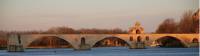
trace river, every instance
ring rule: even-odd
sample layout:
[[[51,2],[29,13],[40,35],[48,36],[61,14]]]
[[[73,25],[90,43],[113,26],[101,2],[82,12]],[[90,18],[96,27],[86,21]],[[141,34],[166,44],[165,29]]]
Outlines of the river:
[[[99,48],[93,48],[89,51],[75,51],[72,49],[63,48],[49,49],[26,49],[25,52],[8,52],[5,50],[0,50],[0,56],[198,56],[199,54],[199,48],[155,48],[139,49],[129,49],[125,47],[103,47]]]

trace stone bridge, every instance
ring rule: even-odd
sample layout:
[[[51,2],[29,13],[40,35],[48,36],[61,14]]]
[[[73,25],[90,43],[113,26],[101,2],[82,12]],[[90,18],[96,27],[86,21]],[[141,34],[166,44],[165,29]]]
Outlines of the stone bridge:
[[[135,48],[144,48],[148,46],[150,46],[156,43],[153,43],[160,39],[170,37],[176,39],[182,43],[186,47],[191,47],[191,44],[195,42],[192,41],[200,39],[199,38],[199,34],[24,34],[20,35],[16,34],[11,34],[13,35],[9,35],[9,44],[10,46],[8,47],[9,51],[15,51],[19,50],[17,51],[23,50],[35,40],[36,40],[43,37],[47,37],[51,36],[52,37],[56,37],[62,39],[63,39],[68,42],[73,46],[74,50],[84,50],[92,48],[97,42],[103,39],[111,37],[115,37],[125,41],[128,45],[128,46],[130,49]]]
[[[177,42],[181,43],[182,46],[187,47],[192,47],[196,45],[193,44],[197,44],[196,46],[198,46],[199,42],[199,36],[198,32],[197,34],[146,34],[145,35],[144,30],[137,21],[133,28],[132,26],[130,29],[129,34],[10,34],[9,36],[8,47],[8,51],[23,51],[29,45],[34,41],[40,38],[45,37],[56,37],[62,39],[71,44],[75,51],[76,50],[87,50],[92,48],[95,44],[101,40],[105,39],[106,38],[114,37],[120,39],[124,41],[129,45],[127,46],[131,49],[136,48],[144,48],[150,46],[164,45],[169,42],[172,42],[169,45],[173,44]],[[175,40],[175,42],[171,41],[169,41],[170,39]]]

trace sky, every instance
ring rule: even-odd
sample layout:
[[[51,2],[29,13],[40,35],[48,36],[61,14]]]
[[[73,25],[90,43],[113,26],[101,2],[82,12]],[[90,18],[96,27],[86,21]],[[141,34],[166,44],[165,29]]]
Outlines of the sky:
[[[107,29],[120,28],[124,30],[128,30],[129,28],[133,26],[136,21],[140,22],[141,24],[144,28],[145,32],[154,32],[162,21],[166,19],[167,18],[173,18],[177,21],[179,21],[183,13],[190,10],[197,10],[199,7],[199,1],[197,0],[0,0],[0,30],[9,31],[20,31],[41,30],[47,30],[52,27],[56,27],[65,26],[70,27],[75,29],[86,28],[94,28]]]

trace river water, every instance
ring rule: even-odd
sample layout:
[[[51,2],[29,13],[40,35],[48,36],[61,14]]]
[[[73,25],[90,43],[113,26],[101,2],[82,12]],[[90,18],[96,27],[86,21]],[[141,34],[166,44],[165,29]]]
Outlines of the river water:
[[[0,56],[198,56],[199,54],[199,48],[155,48],[139,49],[129,49],[125,47],[103,47],[99,48],[93,48],[89,51],[75,51],[72,49],[63,48],[51,49],[26,49],[25,52],[8,52],[5,50],[0,50]]]

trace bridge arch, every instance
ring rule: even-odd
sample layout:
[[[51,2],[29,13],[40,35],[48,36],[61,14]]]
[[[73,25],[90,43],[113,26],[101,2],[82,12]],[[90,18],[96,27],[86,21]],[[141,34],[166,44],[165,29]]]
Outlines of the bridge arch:
[[[161,47],[187,47],[183,40],[177,37],[171,36],[162,36],[164,37],[159,37],[159,38],[155,40],[156,44]]]
[[[192,43],[199,43],[199,42],[198,38],[193,38],[192,41]]]
[[[9,42],[5,39],[0,39],[0,48],[4,48],[7,47],[8,43]]]
[[[91,45],[93,47],[100,47],[98,45],[102,45],[103,42],[105,43],[105,45],[114,44],[114,46],[110,45],[110,46],[108,46],[108,47],[114,47],[115,46],[115,44],[119,44],[119,46],[130,46],[130,44],[128,43],[129,42],[123,39],[115,36],[109,36],[102,39],[100,39],[94,42],[94,44]],[[109,40],[112,40],[109,44],[104,42],[108,42]],[[120,44],[123,44],[123,45],[120,45]],[[107,46],[104,46],[107,47]],[[114,40],[114,41],[113,40]],[[112,41],[113,41],[113,42]]]
[[[67,40],[59,36],[40,36],[36,38],[32,38],[34,39],[30,41],[26,44],[26,47],[28,47],[32,45],[33,44],[37,44],[38,40],[41,41],[45,40],[47,38],[53,38],[51,39],[56,40],[57,39],[58,41],[58,39],[64,42],[65,43],[61,43],[59,44],[66,45],[70,45],[67,47],[74,48],[74,46],[75,45],[71,44],[72,43]],[[41,44],[45,44],[47,43],[43,43]],[[50,40],[50,42],[51,42],[51,41]],[[58,44],[58,43],[57,42],[57,44]],[[50,46],[50,48],[51,48],[51,47]]]

